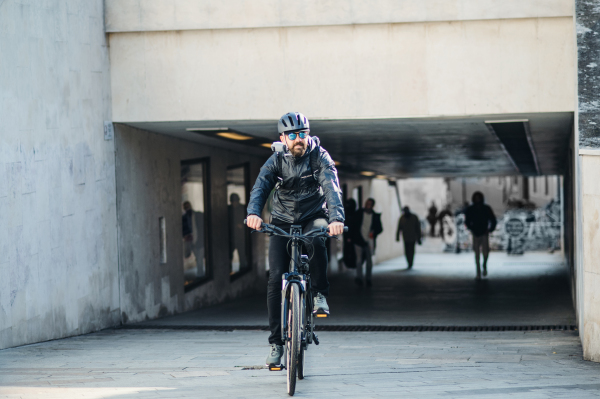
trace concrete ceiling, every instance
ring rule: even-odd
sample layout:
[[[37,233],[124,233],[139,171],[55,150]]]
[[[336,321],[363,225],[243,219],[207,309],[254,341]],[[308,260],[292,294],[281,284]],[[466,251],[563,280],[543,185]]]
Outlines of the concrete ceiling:
[[[521,174],[516,163],[498,138],[485,122],[489,121],[526,120],[540,174],[552,175],[563,173],[573,121],[573,113],[554,113],[487,115],[447,118],[373,119],[353,119],[311,120],[311,134],[320,137],[322,146],[328,150],[334,159],[340,163],[338,167],[341,173],[351,173],[370,171],[392,177],[475,176],[492,176]],[[267,142],[277,139],[276,121],[270,120],[248,121],[196,121],[127,123],[132,126],[145,130],[220,147],[252,152],[269,156],[270,150],[259,147],[257,142]],[[208,136],[201,132],[188,132],[186,128],[226,128],[254,136],[252,145]]]

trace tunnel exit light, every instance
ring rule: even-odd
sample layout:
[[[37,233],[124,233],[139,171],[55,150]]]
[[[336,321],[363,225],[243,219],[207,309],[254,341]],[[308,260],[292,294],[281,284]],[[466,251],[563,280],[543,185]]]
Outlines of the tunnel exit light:
[[[186,128],[186,131],[195,132],[206,132],[223,131],[227,131],[230,129],[227,127],[217,127],[201,128],[195,127],[193,128]]]
[[[514,119],[512,120],[491,120],[485,121],[483,122],[487,124],[502,123],[510,123],[521,122],[525,123],[530,121],[527,119]]]
[[[224,138],[241,141],[245,140],[249,140],[253,138],[250,136],[243,135],[238,133],[228,132],[220,132],[216,134],[216,135]]]

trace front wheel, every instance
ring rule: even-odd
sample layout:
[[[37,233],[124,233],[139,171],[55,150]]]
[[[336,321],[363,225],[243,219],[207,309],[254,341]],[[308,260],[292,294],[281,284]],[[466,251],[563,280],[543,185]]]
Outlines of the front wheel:
[[[304,379],[304,375],[305,357],[305,349],[301,346],[298,358],[298,369],[297,371],[298,375],[298,379]]]
[[[307,293],[305,292],[302,296],[300,312],[304,316],[301,321],[301,325],[304,335],[304,341],[300,345],[300,349],[298,359],[298,379],[302,380],[304,378],[305,360],[306,356],[305,352],[307,348],[309,342],[309,336],[310,334],[308,325],[310,322],[310,313],[307,308]]]
[[[301,318],[300,309],[300,295],[298,286],[294,284],[291,286],[288,310],[288,326],[286,346],[287,352],[287,386],[289,395],[293,396],[295,392],[296,380],[300,350],[301,339],[300,322]]]

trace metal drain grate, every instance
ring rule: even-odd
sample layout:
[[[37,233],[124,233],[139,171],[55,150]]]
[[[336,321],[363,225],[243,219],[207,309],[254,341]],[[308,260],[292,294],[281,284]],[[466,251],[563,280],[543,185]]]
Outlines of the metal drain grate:
[[[540,325],[498,326],[393,326],[371,325],[316,325],[316,331],[326,331],[375,332],[379,331],[390,332],[461,332],[510,331],[577,331],[576,325]],[[138,330],[147,330],[158,329],[208,331],[260,330],[265,331],[269,330],[267,326],[211,326],[189,325],[125,325],[117,328],[123,329]]]

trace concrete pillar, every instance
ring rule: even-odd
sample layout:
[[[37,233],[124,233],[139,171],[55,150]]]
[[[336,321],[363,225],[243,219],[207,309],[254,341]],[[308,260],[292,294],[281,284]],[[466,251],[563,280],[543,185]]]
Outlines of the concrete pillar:
[[[584,308],[580,310],[580,325],[585,360],[600,361],[600,258],[597,253],[600,248],[600,177],[600,100],[599,94],[600,82],[600,0],[576,0],[576,22],[578,57],[578,105],[575,121],[579,147],[578,151],[579,159],[577,166],[579,170],[578,205],[578,214],[580,243],[577,247],[578,267],[578,278],[583,280],[583,293],[578,293],[584,300],[578,302]]]

